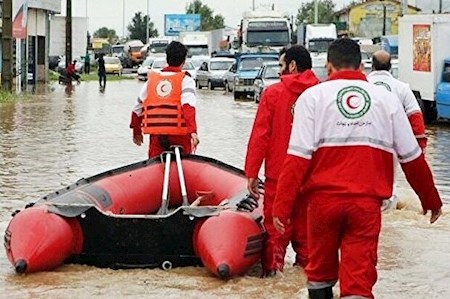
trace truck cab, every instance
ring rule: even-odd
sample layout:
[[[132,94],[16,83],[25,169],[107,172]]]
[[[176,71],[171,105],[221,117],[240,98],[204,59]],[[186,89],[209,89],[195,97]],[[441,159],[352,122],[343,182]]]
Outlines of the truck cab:
[[[450,57],[447,57],[444,62],[443,70],[441,80],[437,87],[436,96],[436,105],[437,113],[440,117],[450,119]]]

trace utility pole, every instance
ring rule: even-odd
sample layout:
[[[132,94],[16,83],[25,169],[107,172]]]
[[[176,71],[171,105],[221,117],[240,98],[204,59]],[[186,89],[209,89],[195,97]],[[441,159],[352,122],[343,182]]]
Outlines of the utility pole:
[[[403,16],[407,14],[408,6],[408,1],[406,0],[401,0],[401,16]]]
[[[149,41],[149,0],[146,0],[147,4],[147,14],[146,29],[146,42],[148,45]]]
[[[2,61],[1,86],[3,90],[11,92],[12,90],[12,42],[12,0],[4,0],[2,6],[2,28],[2,56],[3,54]]]
[[[72,61],[72,0],[65,0],[67,1],[66,8],[66,42],[65,40],[66,45],[65,49],[66,63],[66,68]]]
[[[319,5],[318,1],[320,0],[315,0],[314,3],[314,24],[318,24],[318,3]]]
[[[439,12],[441,15],[442,11],[443,1],[441,0],[439,0]]]
[[[125,39],[125,0],[123,0],[123,39]]]
[[[252,3],[252,10],[255,11],[255,0],[253,0]]]
[[[383,23],[382,34],[383,36],[386,35],[386,11],[387,13],[386,8],[386,7],[387,6],[383,5]]]

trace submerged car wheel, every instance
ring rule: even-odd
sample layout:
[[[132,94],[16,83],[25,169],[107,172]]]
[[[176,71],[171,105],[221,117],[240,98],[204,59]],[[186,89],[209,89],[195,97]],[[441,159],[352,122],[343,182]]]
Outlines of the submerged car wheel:
[[[208,81],[208,89],[210,90],[214,90],[214,87],[211,81]]]
[[[197,79],[196,82],[196,87],[197,89],[201,89],[202,88],[199,81]]]

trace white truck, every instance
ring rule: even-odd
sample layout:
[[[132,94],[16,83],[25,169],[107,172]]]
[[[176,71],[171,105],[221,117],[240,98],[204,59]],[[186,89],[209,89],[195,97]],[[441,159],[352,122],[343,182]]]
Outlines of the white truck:
[[[278,52],[285,46],[291,43],[291,38],[292,28],[289,15],[275,10],[261,11],[256,10],[244,12],[240,27],[239,35],[240,53],[253,52]]]
[[[399,79],[408,83],[416,96],[423,111],[424,119],[428,123],[439,118],[450,119],[450,49],[448,45],[450,38],[450,15],[446,14],[419,14],[417,15],[405,15],[399,19],[399,34],[398,38],[399,60]]]
[[[327,52],[328,47],[333,41],[337,39],[337,32],[335,24],[331,23],[332,24],[300,24],[297,29],[297,39],[299,44],[303,45],[311,52],[316,52],[320,53],[323,52]]]
[[[185,45],[188,49],[188,57],[197,56],[211,56],[211,31],[193,31],[191,32],[180,32],[179,41]]]

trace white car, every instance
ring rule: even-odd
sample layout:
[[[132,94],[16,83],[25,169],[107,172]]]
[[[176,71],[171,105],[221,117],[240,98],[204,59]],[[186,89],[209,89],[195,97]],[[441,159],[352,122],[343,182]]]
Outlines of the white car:
[[[148,74],[148,70],[151,70],[159,72],[160,71],[164,68],[168,66],[167,62],[165,57],[154,57],[153,61],[147,71]],[[195,67],[192,63],[191,61],[187,60],[183,66],[182,70],[189,72],[189,73],[194,80],[195,80],[196,76],[196,71]],[[145,76],[145,81],[147,78],[147,76]]]
[[[83,60],[79,57],[72,59],[77,61],[75,65],[75,68],[76,72],[80,74],[84,72],[84,64]],[[57,67],[55,71],[60,72],[66,69],[65,60],[65,56],[61,56]]]
[[[147,57],[137,71],[137,78],[140,80],[145,81],[147,80],[147,76],[149,69],[155,58],[150,56],[148,57]]]
[[[272,62],[265,62],[261,67],[256,76],[254,83],[254,99],[255,103],[259,103],[261,98],[262,93],[265,88],[280,81],[280,77],[279,70],[280,69],[279,64],[276,60]]]
[[[197,84],[197,88],[207,87],[211,90],[217,87],[225,87],[223,77],[232,64],[235,63],[235,58],[212,57],[210,60],[203,62],[197,72],[196,82]]]

